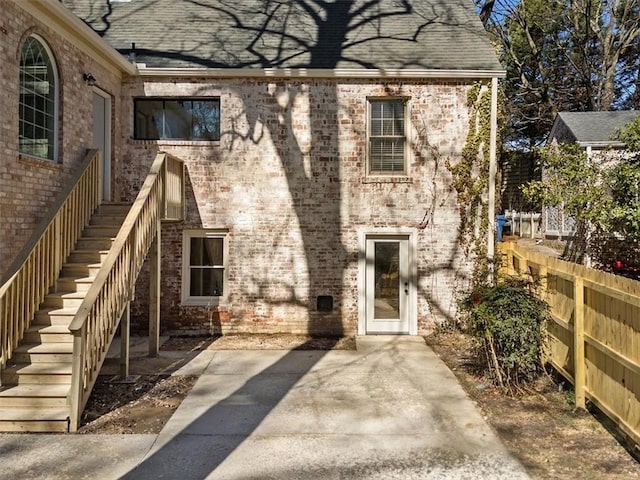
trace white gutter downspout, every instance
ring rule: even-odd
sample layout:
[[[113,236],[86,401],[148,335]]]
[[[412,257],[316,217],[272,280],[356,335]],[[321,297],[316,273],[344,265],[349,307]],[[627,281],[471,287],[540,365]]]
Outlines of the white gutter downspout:
[[[495,238],[495,206],[496,200],[495,196],[496,192],[497,154],[497,118],[498,96],[498,77],[492,77],[491,94],[490,133],[488,196],[488,216],[489,226],[487,236],[487,256],[489,268],[489,281],[492,285],[494,279]]]

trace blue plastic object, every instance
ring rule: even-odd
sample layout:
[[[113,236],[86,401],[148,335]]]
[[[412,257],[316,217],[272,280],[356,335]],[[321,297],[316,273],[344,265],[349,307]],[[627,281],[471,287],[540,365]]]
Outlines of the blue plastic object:
[[[496,217],[497,239],[498,242],[502,242],[503,231],[504,225],[505,225],[507,220],[505,215],[499,214]]]

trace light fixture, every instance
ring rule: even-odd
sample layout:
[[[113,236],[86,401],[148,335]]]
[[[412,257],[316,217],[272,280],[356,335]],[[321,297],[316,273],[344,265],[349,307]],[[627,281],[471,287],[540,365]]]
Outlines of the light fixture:
[[[94,76],[90,73],[88,72],[83,74],[83,80],[90,86],[94,86],[96,82],[96,80]]]

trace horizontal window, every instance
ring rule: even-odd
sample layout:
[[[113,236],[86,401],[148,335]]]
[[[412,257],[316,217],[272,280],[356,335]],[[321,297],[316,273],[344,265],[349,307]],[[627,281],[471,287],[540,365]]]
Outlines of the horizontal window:
[[[216,141],[220,139],[220,102],[219,98],[195,99],[167,98],[163,99],[134,99],[135,122],[134,131],[134,139],[147,140],[172,139],[181,140],[199,140]]]

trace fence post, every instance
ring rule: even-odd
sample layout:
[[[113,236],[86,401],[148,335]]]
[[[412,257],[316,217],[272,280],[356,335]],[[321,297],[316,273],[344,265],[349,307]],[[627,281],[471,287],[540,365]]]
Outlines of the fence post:
[[[539,267],[539,287],[541,295],[540,296],[545,302],[548,298],[548,273],[547,260],[545,257],[545,263]]]
[[[574,377],[575,399],[575,406],[584,409],[586,408],[585,389],[586,376],[585,367],[584,330],[584,284],[582,279],[578,276],[574,276]]]

